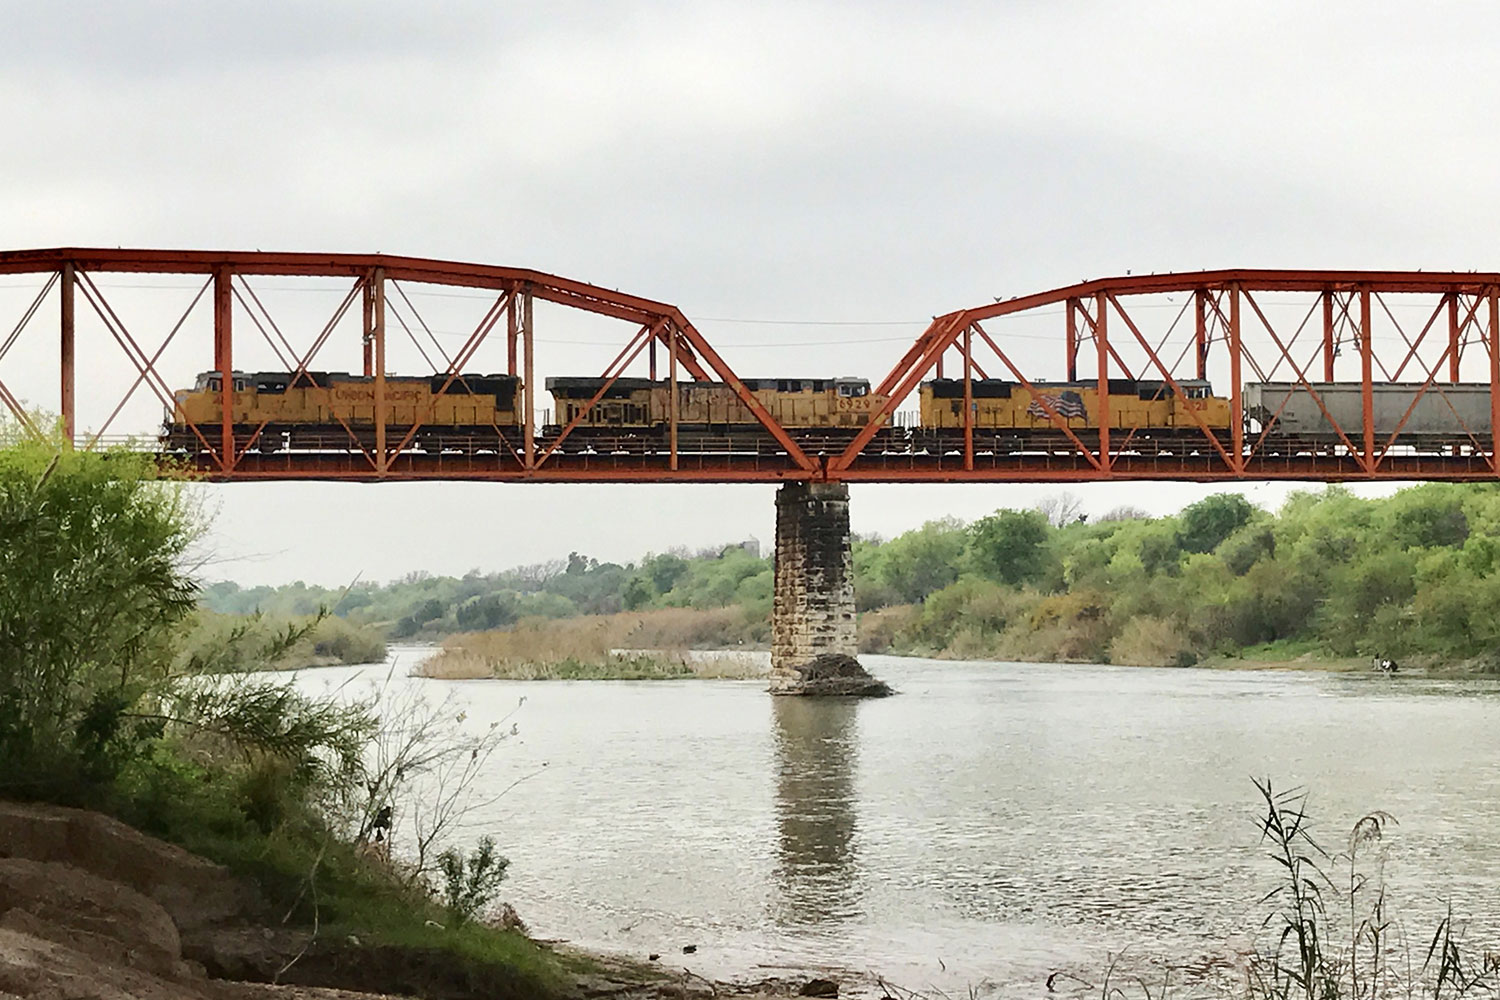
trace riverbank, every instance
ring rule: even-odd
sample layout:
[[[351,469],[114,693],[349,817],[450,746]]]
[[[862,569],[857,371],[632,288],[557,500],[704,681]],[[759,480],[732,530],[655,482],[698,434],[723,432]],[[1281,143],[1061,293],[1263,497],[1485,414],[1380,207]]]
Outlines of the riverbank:
[[[629,960],[529,939],[519,932],[476,924],[451,928],[429,918],[420,936],[392,933],[373,910],[357,915],[331,913],[329,923],[289,921],[267,902],[261,888],[217,864],[96,812],[0,801],[0,839],[8,848],[0,867],[0,992],[21,997],[129,995],[165,1000],[209,1000],[410,995],[442,1000],[616,997],[628,1000],[708,996],[747,1000],[798,995],[819,975],[786,976],[741,983],[714,981],[695,974],[675,955],[663,964]]]

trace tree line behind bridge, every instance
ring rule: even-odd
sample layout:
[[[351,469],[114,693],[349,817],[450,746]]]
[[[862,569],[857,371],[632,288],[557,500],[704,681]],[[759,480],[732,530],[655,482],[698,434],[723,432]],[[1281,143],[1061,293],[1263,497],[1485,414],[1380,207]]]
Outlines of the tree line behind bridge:
[[[941,518],[887,540],[860,536],[852,544],[863,650],[949,657],[1187,665],[1211,657],[1383,657],[1484,670],[1500,664],[1500,487],[1429,483],[1380,499],[1362,499],[1340,486],[1295,494],[1276,512],[1262,511],[1237,494],[1216,494],[1171,516],[1153,518],[1127,507],[1087,520],[1069,495],[1053,496],[1036,510],[1001,510],[970,523]],[[398,640],[436,640],[461,632],[508,628],[527,619],[561,619],[680,607],[703,615],[677,614],[683,646],[756,645],[768,639],[773,578],[771,558],[752,542],[648,555],[632,563],[601,562],[575,552],[563,560],[459,577],[413,573],[387,584],[360,584],[346,592],[298,583],[274,588],[215,583],[202,595],[204,607],[228,614],[306,615],[326,604],[348,621]]]

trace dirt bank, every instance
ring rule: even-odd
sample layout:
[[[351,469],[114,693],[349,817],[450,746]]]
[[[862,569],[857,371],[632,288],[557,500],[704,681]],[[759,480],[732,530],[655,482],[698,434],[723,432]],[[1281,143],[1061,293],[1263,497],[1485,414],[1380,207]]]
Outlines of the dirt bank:
[[[503,966],[462,965],[440,950],[369,944],[350,934],[336,941],[317,937],[311,930],[285,927],[254,890],[219,866],[94,812],[0,801],[0,995],[51,1000],[238,1000],[420,996],[442,1000],[553,997],[563,1000],[604,997],[640,1000],[674,997],[765,998],[795,996],[808,987],[812,976],[739,984],[711,982],[681,968],[670,970],[571,951],[557,952],[559,983],[545,988]]]

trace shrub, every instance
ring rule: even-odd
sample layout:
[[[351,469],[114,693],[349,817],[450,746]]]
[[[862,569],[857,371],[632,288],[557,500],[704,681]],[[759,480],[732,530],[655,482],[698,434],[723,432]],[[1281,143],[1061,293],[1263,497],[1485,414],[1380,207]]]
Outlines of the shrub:
[[[922,611],[919,605],[897,605],[863,613],[858,620],[858,641],[860,653],[881,653],[906,649],[910,645],[913,628],[920,619]]]
[[[1197,662],[1197,657],[1187,636],[1178,624],[1170,620],[1140,615],[1126,622],[1109,646],[1109,658],[1112,663],[1155,667],[1190,666]]]
[[[183,555],[199,534],[198,522],[180,483],[162,480],[145,456],[74,451],[57,438],[36,440],[0,424],[0,665],[0,756],[8,765],[0,776],[0,791],[13,794],[39,793],[49,782],[108,780],[156,734],[156,723],[132,717],[132,708],[169,681],[172,646],[177,629],[193,611],[198,587],[179,568]]]
[[[329,616],[321,619],[313,626],[309,638],[312,653],[315,657],[335,660],[342,664],[373,663],[383,661],[387,654],[386,642],[370,628],[356,626],[341,618]]]
[[[509,860],[497,854],[493,837],[484,836],[467,856],[452,848],[443,851],[437,859],[441,880],[439,889],[442,901],[457,923],[465,923],[494,901],[509,865]]]

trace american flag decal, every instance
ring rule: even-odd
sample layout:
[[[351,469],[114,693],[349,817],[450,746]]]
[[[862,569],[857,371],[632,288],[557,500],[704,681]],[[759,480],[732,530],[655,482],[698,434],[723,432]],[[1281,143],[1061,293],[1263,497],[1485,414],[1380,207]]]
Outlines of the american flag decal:
[[[1030,403],[1026,409],[1028,415],[1036,417],[1049,418],[1050,416],[1042,404],[1041,399],[1046,402],[1056,414],[1067,419],[1080,419],[1088,417],[1084,402],[1079,393],[1072,391],[1065,391],[1056,396],[1044,394]]]

